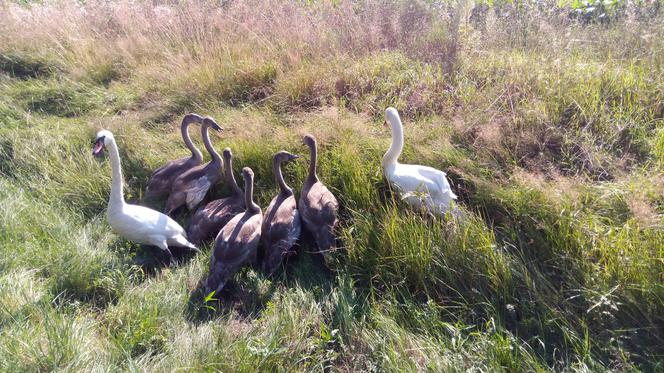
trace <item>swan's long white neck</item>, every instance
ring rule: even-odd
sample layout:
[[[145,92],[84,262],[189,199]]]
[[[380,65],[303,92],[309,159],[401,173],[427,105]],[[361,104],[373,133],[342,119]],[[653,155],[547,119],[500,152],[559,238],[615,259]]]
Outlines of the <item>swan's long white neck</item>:
[[[118,148],[114,138],[109,145],[109,155],[112,171],[112,180],[111,191],[109,201],[109,208],[123,206],[125,202],[123,194],[123,184],[120,160]]]
[[[389,122],[391,126],[392,132],[392,142],[390,147],[384,155],[382,162],[382,166],[385,167],[390,166],[396,164],[399,157],[403,149],[404,141],[403,132],[403,128],[401,122],[399,118],[392,118]]]

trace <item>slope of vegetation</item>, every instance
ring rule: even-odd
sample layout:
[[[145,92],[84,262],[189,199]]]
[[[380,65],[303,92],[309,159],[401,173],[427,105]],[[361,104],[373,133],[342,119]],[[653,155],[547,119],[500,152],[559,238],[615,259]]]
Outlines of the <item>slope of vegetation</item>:
[[[0,371],[86,370],[195,371],[315,370],[434,371],[664,370],[664,24],[660,2],[486,3],[430,1],[247,1],[211,2],[81,2],[0,2]],[[286,269],[271,279],[251,267],[242,270],[229,290],[211,300],[197,290],[209,264],[210,246],[194,258],[168,268],[157,263],[150,248],[131,244],[113,234],[104,217],[111,169],[90,155],[95,132],[102,128],[113,130],[119,142],[128,199],[139,204],[149,175],[158,165],[187,154],[179,137],[178,120],[189,111],[213,116],[226,130],[212,142],[234,150],[236,171],[247,165],[255,170],[257,201],[264,208],[277,190],[271,174],[271,156],[281,148],[302,154],[301,134],[312,133],[320,140],[320,175],[341,202],[340,242],[335,271],[327,270],[305,241]],[[389,130],[381,126],[384,108],[394,106],[404,115],[406,143],[403,160],[446,169],[469,219],[459,224],[412,212],[390,192],[381,175],[380,160],[390,141]],[[306,171],[306,161],[285,168],[287,182],[299,190]],[[186,227],[189,214],[178,217]]]

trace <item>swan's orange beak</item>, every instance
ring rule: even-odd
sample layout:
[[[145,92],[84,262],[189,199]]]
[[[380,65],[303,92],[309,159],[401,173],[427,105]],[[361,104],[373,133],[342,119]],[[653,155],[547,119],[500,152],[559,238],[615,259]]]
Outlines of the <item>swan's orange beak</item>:
[[[104,146],[104,140],[102,137],[95,142],[92,154],[95,156],[99,156],[102,154]]]

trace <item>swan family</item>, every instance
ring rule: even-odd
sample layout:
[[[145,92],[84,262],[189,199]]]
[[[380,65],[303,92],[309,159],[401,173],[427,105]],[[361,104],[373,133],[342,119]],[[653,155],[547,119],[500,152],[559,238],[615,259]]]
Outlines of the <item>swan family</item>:
[[[184,143],[191,152],[191,157],[172,161],[154,171],[146,187],[145,198],[166,200],[164,214],[143,206],[125,203],[122,187],[123,183],[118,147],[112,133],[107,130],[98,131],[92,154],[100,157],[107,148],[112,170],[112,183],[107,212],[108,223],[121,236],[136,243],[155,246],[172,262],[173,256],[170,247],[179,247],[186,251],[199,252],[196,245],[214,239],[209,272],[203,284],[205,291],[219,293],[238,270],[246,264],[258,265],[267,275],[273,275],[287,257],[296,253],[294,247],[303,229],[311,233],[317,253],[321,254],[328,268],[333,265],[330,253],[337,249],[336,227],[338,223],[339,204],[335,196],[317,176],[318,151],[316,138],[308,133],[303,138],[303,144],[308,147],[310,158],[308,173],[297,201],[293,189],[285,182],[281,169],[283,163],[295,161],[301,156],[282,150],[274,155],[272,163],[273,174],[279,190],[266,209],[265,215],[253,198],[254,174],[250,167],[243,167],[244,190],[237,184],[232,169],[232,151],[226,147],[219,156],[210,140],[209,129],[224,130],[211,118],[192,113],[185,115],[181,123],[181,132]],[[444,172],[428,166],[398,163],[398,159],[404,147],[403,125],[396,109],[389,107],[385,113],[385,125],[389,124],[392,134],[392,142],[381,162],[385,178],[393,189],[411,206],[434,215],[460,216],[460,211],[455,202],[456,198]],[[191,124],[199,124],[205,148],[212,160],[204,165],[201,151],[195,147],[187,131]],[[209,190],[222,180],[230,187],[231,195],[202,205]],[[183,206],[194,213],[187,231],[170,217]]]

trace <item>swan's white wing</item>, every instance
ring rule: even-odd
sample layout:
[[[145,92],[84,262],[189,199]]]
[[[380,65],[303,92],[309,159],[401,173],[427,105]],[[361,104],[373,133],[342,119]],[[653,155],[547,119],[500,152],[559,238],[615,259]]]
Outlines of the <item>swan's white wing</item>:
[[[401,191],[404,195],[408,196],[420,194],[424,193],[429,194],[433,197],[444,197],[455,199],[456,197],[451,188],[444,172],[431,167],[418,165],[397,164],[393,169],[391,174],[387,175],[388,180]]]
[[[438,189],[438,185],[428,173],[424,173],[419,168],[422,166],[397,164],[391,171],[393,172],[387,174],[387,179],[403,194],[410,194],[433,193]]]
[[[160,234],[169,237],[180,235],[185,235],[185,231],[176,221],[164,214],[146,207],[135,205],[125,205],[124,212],[124,220],[130,224],[130,228],[137,232],[141,232],[146,234]]]
[[[436,169],[431,167],[424,166],[420,166],[419,171],[422,175],[431,179],[438,185],[438,191],[441,196],[446,196],[455,200],[457,197],[453,192],[450,185],[445,172]]]

